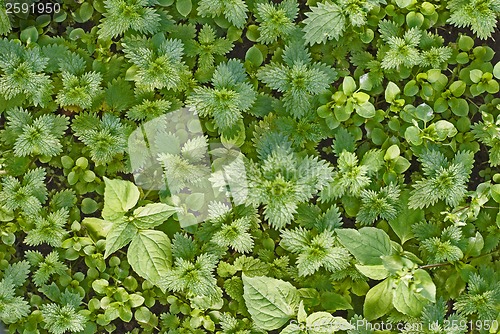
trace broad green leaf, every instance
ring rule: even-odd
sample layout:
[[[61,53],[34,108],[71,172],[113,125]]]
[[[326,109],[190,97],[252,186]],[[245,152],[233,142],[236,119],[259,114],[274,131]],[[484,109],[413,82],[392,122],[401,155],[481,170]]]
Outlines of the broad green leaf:
[[[81,23],[87,22],[92,16],[93,12],[94,12],[94,8],[90,3],[84,2],[80,7],[73,15],[74,18],[76,22]]]
[[[128,249],[127,256],[128,261],[137,274],[155,284],[164,276],[171,267],[172,262],[171,247],[170,240],[166,234],[160,231],[150,230],[142,230],[133,239]]]
[[[397,3],[398,7],[403,8],[410,6],[412,3],[412,1],[410,0],[396,0],[396,5]]]
[[[424,211],[420,209],[408,209],[408,200],[410,196],[410,191],[405,190],[401,193],[399,201],[401,209],[399,213],[395,219],[388,221],[389,224],[401,241],[401,244],[403,244],[414,237],[412,226],[417,223],[424,219]]]
[[[405,172],[411,165],[411,163],[404,157],[400,156],[396,159],[393,169],[396,173],[401,174]]]
[[[449,87],[450,92],[456,97],[460,97],[465,91],[466,87],[466,83],[460,80],[453,82]]]
[[[140,195],[140,193],[138,189],[132,182],[123,180],[112,180],[104,177],[105,186],[104,197],[104,207],[102,213],[103,218],[109,220],[113,220],[123,216],[123,214],[132,208],[136,205]]]
[[[245,56],[245,60],[249,61],[256,67],[261,65],[264,59],[263,55],[260,49],[255,46],[251,46],[247,51]]]
[[[82,225],[87,231],[91,237],[95,240],[102,238],[106,238],[113,225],[113,223],[109,221],[97,218],[91,217],[87,217],[82,221]]]
[[[134,218],[133,223],[137,228],[144,229],[150,229],[155,227],[161,224],[171,216],[178,211],[178,209],[163,203],[153,203],[138,208],[134,210]]]
[[[307,318],[307,314],[305,310],[304,305],[302,301],[300,301],[297,314],[297,321],[298,319],[299,323],[303,323],[305,322]]]
[[[355,107],[356,113],[362,117],[367,118],[371,118],[375,116],[376,112],[375,108],[372,103],[368,102],[366,102],[360,105],[355,105]]]
[[[452,97],[449,101],[449,104],[450,108],[455,115],[460,116],[467,116],[469,112],[469,105],[465,99]]]
[[[415,317],[418,317],[421,313],[423,306],[425,306],[426,302],[418,297],[416,292],[414,291],[402,281],[398,282],[396,290],[394,292],[393,303],[395,308],[401,313]]]
[[[411,80],[405,85],[404,90],[404,95],[409,96],[413,96],[417,94],[419,90],[419,86],[417,84],[415,80]]]
[[[443,140],[447,138],[448,137],[450,138],[456,135],[458,131],[452,123],[445,120],[440,120],[433,124],[435,126],[435,130],[438,137],[438,140]]]
[[[407,141],[414,145],[418,145],[422,144],[422,139],[420,136],[420,129],[415,126],[411,126],[407,128],[405,132],[405,137]]]
[[[345,297],[337,293],[327,291],[321,294],[321,305],[324,309],[329,311],[330,312],[334,312],[338,310],[345,310],[352,309],[351,305]]]
[[[301,328],[301,326],[296,323],[291,323],[283,329],[280,333],[281,334],[304,334],[304,332]]]
[[[307,17],[303,22],[305,25],[303,29],[305,33],[304,39],[311,45],[318,43],[323,43],[329,40],[334,39],[338,40],[343,33],[345,28],[345,17],[342,8],[335,4],[329,3],[324,4],[319,2],[316,7],[311,7],[312,12],[305,13]]]
[[[472,82],[477,83],[482,79],[483,72],[481,70],[477,69],[474,69],[470,71],[470,78]]]
[[[366,266],[357,264],[354,266],[364,275],[369,278],[376,280],[381,280],[386,278],[390,275],[389,274],[388,270],[386,269],[384,265],[370,265]]]
[[[31,26],[27,28],[22,30],[20,34],[20,38],[22,42],[27,43],[35,43],[38,39],[38,37],[39,35],[37,30],[36,27]]]
[[[399,87],[394,83],[393,82],[389,82],[386,88],[385,93],[385,100],[390,103],[394,101],[397,96],[401,91]]]
[[[498,62],[497,62],[493,69],[493,72],[492,72],[494,76],[498,79],[500,79],[500,61]]]
[[[131,222],[127,220],[122,220],[124,221],[114,222],[111,228],[106,237],[106,244],[104,258],[106,258],[110,255],[123,247],[128,244],[137,233],[138,231],[136,227]]]
[[[296,288],[290,283],[280,280],[263,276],[249,277],[243,274],[242,276],[244,287],[244,292],[243,297],[249,313],[257,326],[262,329],[270,331],[281,327],[293,317],[295,316],[296,310],[299,303],[299,296]]]
[[[189,15],[192,9],[192,4],[191,0],[177,0],[176,3],[176,8],[179,13],[183,16],[185,17]]]
[[[414,274],[415,285],[419,294],[419,295],[433,303],[437,300],[435,298],[436,296],[436,287],[431,277],[428,272],[422,269],[417,269]]]
[[[367,265],[378,265],[382,264],[381,256],[390,255],[392,251],[390,238],[383,230],[373,227],[364,227],[359,230],[351,229],[337,229],[336,231],[342,245],[348,249],[356,258],[361,263]]]
[[[337,331],[343,331],[351,329],[354,329],[354,326],[352,325],[346,320],[340,317],[335,317],[329,313],[325,312],[314,312],[307,317],[306,322],[307,333],[312,334],[329,334],[334,333]]]
[[[366,296],[363,308],[364,317],[369,321],[379,318],[386,314],[392,309],[392,304],[393,294],[392,285],[393,283],[391,279],[386,279],[369,290]]]
[[[189,195],[188,195],[186,199],[186,204],[188,209],[190,209],[194,211],[200,210],[203,206],[205,201],[205,195],[202,193],[193,193]]]
[[[425,103],[421,103],[423,104],[418,105],[416,109],[415,110],[415,114],[417,118],[426,122],[430,121],[433,117],[433,111],[431,107],[427,104]]]
[[[384,156],[384,160],[393,160],[400,156],[400,150],[398,146],[399,145],[394,144],[388,148]]]

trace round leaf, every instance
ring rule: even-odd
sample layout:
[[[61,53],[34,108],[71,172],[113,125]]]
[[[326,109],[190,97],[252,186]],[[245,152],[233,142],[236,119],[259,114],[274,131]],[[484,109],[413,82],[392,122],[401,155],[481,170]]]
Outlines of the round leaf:
[[[20,35],[20,37],[21,41],[28,44],[33,43],[35,43],[38,39],[38,32],[36,28],[32,26],[25,29],[23,29]]]
[[[393,160],[400,156],[400,150],[398,146],[394,144],[388,148],[384,156],[384,160]]]
[[[242,275],[244,290],[243,297],[248,310],[253,320],[258,327],[264,330],[269,331],[277,329],[281,327],[295,315],[295,310],[299,303],[299,296],[296,288],[288,282],[263,276],[259,277],[249,277]]]

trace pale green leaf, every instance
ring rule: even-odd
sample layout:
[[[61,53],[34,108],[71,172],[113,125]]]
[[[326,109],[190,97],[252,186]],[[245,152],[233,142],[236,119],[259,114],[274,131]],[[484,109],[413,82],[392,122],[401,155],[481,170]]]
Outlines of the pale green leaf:
[[[387,255],[391,255],[391,242],[389,237],[383,230],[373,227],[363,227],[359,231],[352,229],[337,229],[336,231],[340,241],[356,258],[361,263],[367,265],[378,265],[382,264],[381,256]]]
[[[337,4],[327,3],[326,4],[318,3],[316,7],[311,8],[312,12],[305,13],[308,17],[302,22],[306,25],[303,29],[305,33],[305,39],[310,45],[318,43],[323,43],[329,40],[334,39],[338,40],[344,32],[345,26],[345,17],[341,9]]]
[[[415,317],[419,316],[422,310],[425,305],[425,301],[418,298],[416,292],[414,291],[401,280],[397,285],[397,287],[394,293],[394,300],[393,298],[394,307],[401,313]]]
[[[136,227],[142,229],[148,229],[153,228],[161,224],[171,216],[178,211],[177,208],[168,205],[163,203],[153,203],[138,208],[134,210],[134,218],[133,222]]]
[[[329,313],[325,312],[316,312],[309,315],[306,320],[306,328],[308,328],[307,333],[312,334],[330,334],[340,330],[345,331],[345,330],[354,329],[354,327],[346,320],[340,317],[335,317]]]
[[[417,269],[414,274],[414,278],[417,291],[421,296],[433,303],[436,301],[436,287],[431,277],[428,272],[422,269]]]
[[[139,198],[140,194],[139,190],[132,182],[123,180],[112,180],[104,177],[105,186],[104,199],[104,207],[102,213],[103,218],[109,220],[113,220],[118,218],[135,206]]]
[[[82,221],[82,225],[87,231],[87,233],[95,239],[104,238],[107,236],[112,227],[113,223],[109,221],[97,218],[91,217],[87,217]]]
[[[396,218],[388,222],[391,227],[403,244],[408,240],[412,239],[414,236],[412,228],[413,224],[420,222],[424,217],[424,211],[420,209],[408,209],[408,200],[410,196],[410,192],[408,190],[404,190],[401,194],[399,201],[401,205],[401,209],[399,213]]]
[[[127,258],[134,271],[140,276],[155,284],[159,281],[161,277],[165,276],[172,264],[171,245],[170,240],[166,234],[160,231],[148,230],[142,230],[133,239],[129,247],[127,254]]]

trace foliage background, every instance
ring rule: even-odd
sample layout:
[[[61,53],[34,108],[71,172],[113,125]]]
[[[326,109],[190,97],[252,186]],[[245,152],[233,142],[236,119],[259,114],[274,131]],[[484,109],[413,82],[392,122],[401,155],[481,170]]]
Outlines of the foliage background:
[[[54,3],[0,1],[0,165],[0,319],[12,333],[206,333],[291,333],[374,332],[350,325],[365,321],[423,325],[423,330],[403,329],[403,333],[493,333],[498,331],[500,292],[499,274],[500,130],[498,0],[449,1],[375,0],[276,1],[258,0],[130,0],[60,1],[61,10],[54,14]],[[198,111],[205,136],[186,141],[189,124],[180,124],[174,133],[159,132],[152,145],[173,145],[172,150],[158,157],[162,175],[176,187],[148,191],[148,178],[132,178],[145,165],[131,165],[130,156],[141,156],[127,145],[130,134],[148,122],[183,107]],[[224,145],[213,153],[215,165],[234,152],[242,151],[248,183],[246,197],[234,196],[232,207],[209,201],[197,193],[187,196],[181,189],[205,182],[211,167],[200,162],[214,138]],[[208,209],[209,216],[203,224],[183,225],[201,208]],[[240,168],[224,170],[237,178]]]

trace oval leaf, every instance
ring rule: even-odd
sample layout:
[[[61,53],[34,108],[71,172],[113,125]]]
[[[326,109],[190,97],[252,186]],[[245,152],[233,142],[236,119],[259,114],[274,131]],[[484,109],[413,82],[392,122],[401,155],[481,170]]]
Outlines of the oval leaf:
[[[192,4],[191,0],[177,0],[176,4],[176,8],[179,13],[183,16],[185,17],[189,15],[192,9]]]
[[[382,264],[381,256],[390,255],[392,251],[390,238],[385,232],[380,229],[372,227],[364,227],[358,231],[354,229],[337,229],[337,234],[342,245],[348,249],[356,258],[361,263],[367,265],[378,265]]]
[[[105,186],[104,197],[104,207],[102,213],[103,218],[110,220],[116,219],[132,208],[137,204],[140,194],[139,190],[132,182],[123,180],[112,180],[104,177]]]
[[[369,321],[376,319],[386,314],[392,307],[392,300],[393,292],[391,286],[392,282],[390,279],[386,279],[369,290],[366,295],[365,302],[363,306],[364,311],[364,317]]]

